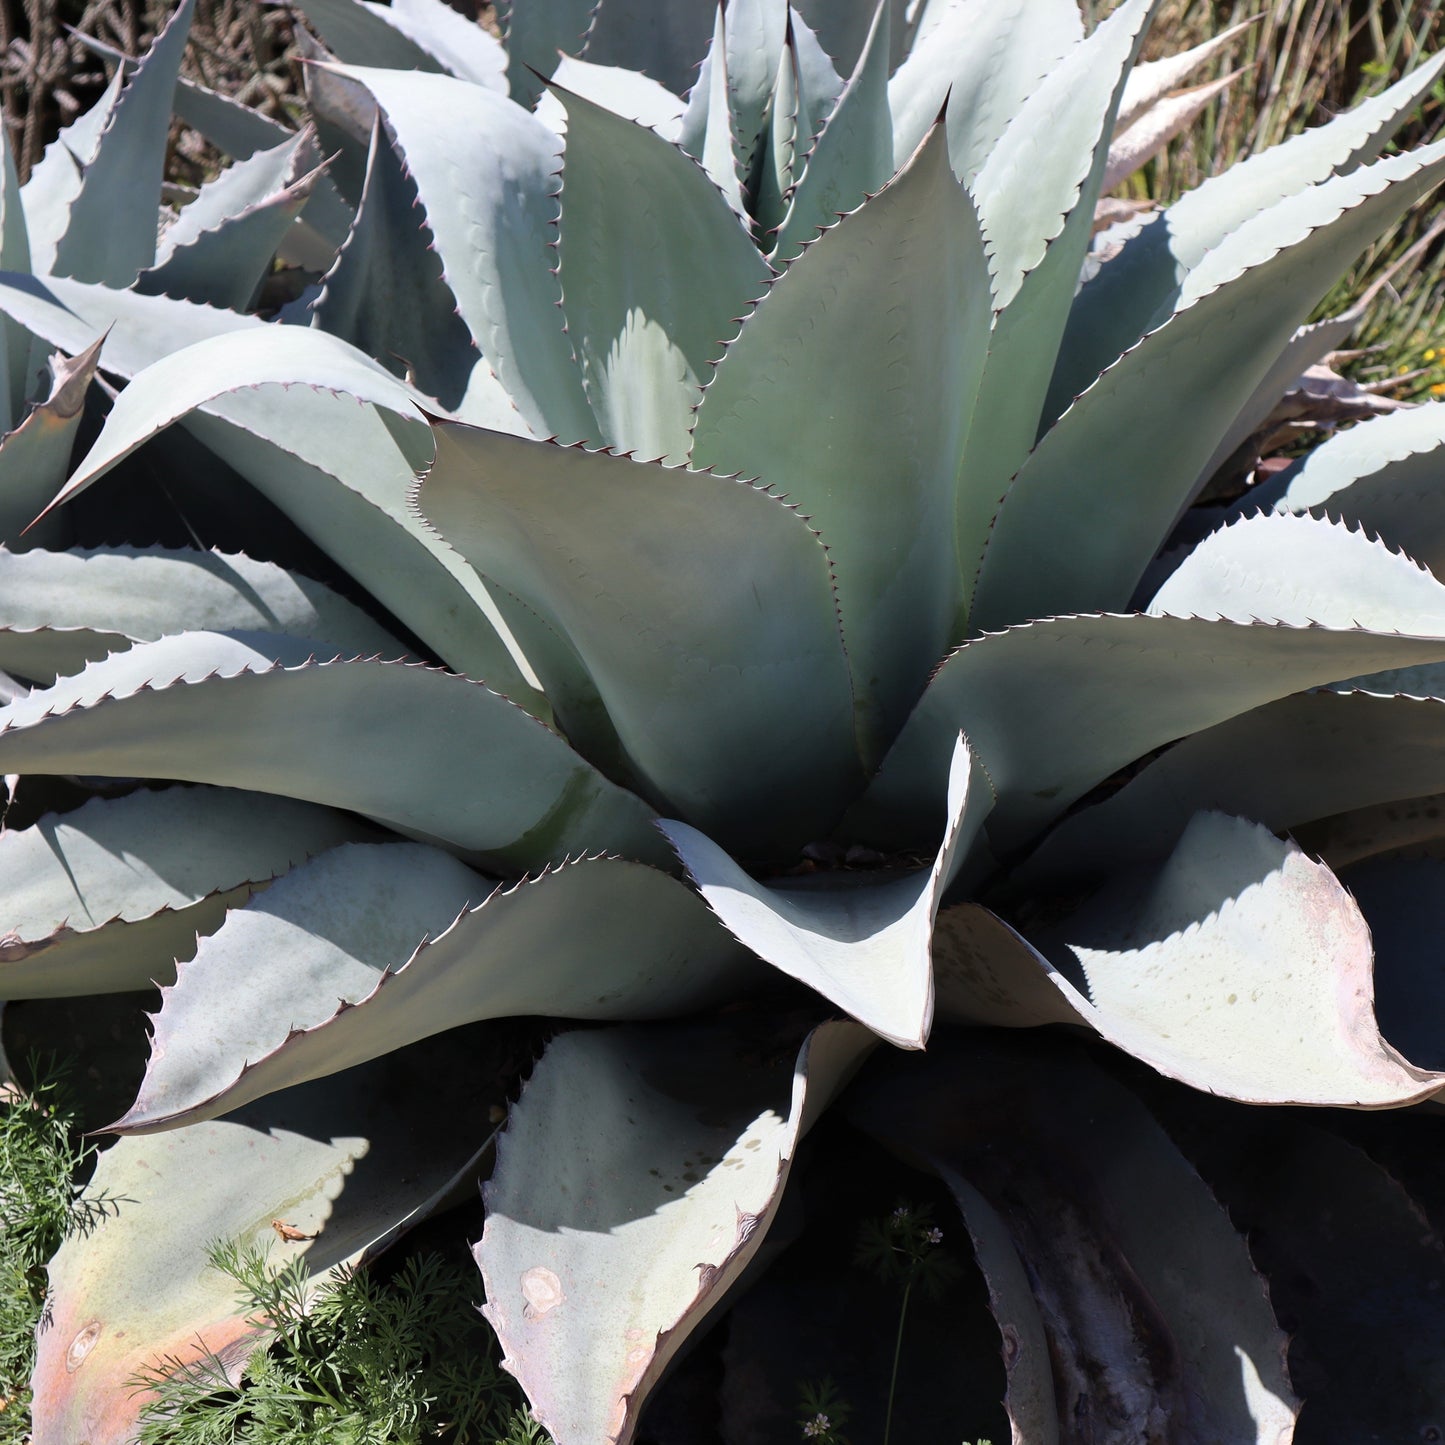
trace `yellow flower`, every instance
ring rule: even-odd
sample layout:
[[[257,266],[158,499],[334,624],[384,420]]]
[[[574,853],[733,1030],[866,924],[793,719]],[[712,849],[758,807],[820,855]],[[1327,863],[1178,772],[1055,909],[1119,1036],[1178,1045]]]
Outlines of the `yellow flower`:
[[[1423,354],[1423,360],[1428,363],[1436,359],[1437,353],[1434,348],[1428,348]]]
[[[1445,396],[1445,383],[1438,383],[1430,386],[1429,390],[1432,395],[1439,396]]]

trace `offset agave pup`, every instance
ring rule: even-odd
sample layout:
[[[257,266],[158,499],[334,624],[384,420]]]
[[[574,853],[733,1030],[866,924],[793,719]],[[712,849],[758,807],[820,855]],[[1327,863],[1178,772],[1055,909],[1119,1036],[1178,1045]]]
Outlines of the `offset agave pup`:
[[[933,1387],[991,1392],[981,1427],[1020,1441],[1427,1439],[1445,1423],[1439,1118],[1445,991],[1429,945],[1441,929],[1445,711],[1445,504],[1436,482],[1445,411],[1433,404],[1355,427],[1231,507],[1193,505],[1217,468],[1353,320],[1306,322],[1351,259],[1445,177],[1445,143],[1388,155],[1389,138],[1442,72],[1435,59],[1365,105],[1241,164],[1128,231],[1081,287],[1099,192],[1167,113],[1189,61],[1134,65],[1154,4],[1127,0],[1086,37],[1072,0],[927,0],[927,4],[519,2],[504,47],[435,0],[310,0],[312,125],[297,134],[176,76],[193,0],[185,0],[146,58],[61,136],[22,188],[7,157],[1,229],[0,664],[14,678],[0,732],[12,800],[1,842],[0,997],[73,999],[104,1040],[129,991],[162,984],[143,1082],[120,1101],[92,1189],[124,1203],[56,1257],[36,1379],[36,1445],[123,1442],[136,1428],[136,1372],[210,1356],[235,1371],[263,1335],[204,1257],[221,1236],[331,1270],[368,1257],[491,1168],[477,1261],[506,1362],[559,1445],[635,1441],[652,1387],[776,1231],[803,1136],[832,1101],[849,1124],[812,1157],[821,1178],[860,1129],[939,1180],[991,1317]],[[173,105],[236,160],[156,232],[165,132]],[[776,1270],[730,1314],[729,1372],[763,1379],[753,1336],[794,1315]],[[560,1019],[489,1158],[498,1058],[538,1036],[497,1019]],[[318,283],[277,310],[275,254]],[[739,1398],[763,1390],[726,1386],[720,1438],[743,1439]],[[27,384],[53,347],[53,386],[27,409]],[[8,1010],[11,1047],[38,1004]]]

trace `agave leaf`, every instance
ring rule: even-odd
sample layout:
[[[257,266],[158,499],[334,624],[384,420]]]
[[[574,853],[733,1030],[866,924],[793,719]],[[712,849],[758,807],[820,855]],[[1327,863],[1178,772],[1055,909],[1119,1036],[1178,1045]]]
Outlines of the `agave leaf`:
[[[699,161],[732,210],[742,219],[747,216],[735,153],[730,110],[727,47],[727,24],[724,5],[718,4],[711,44],[690,95],[676,139],[680,147]]]
[[[323,585],[247,556],[176,549],[123,547],[59,553],[34,551],[17,555],[0,548],[0,668],[44,685],[138,641],[152,641],[187,629],[273,631],[320,640],[349,655],[403,656],[407,649],[377,623]]]
[[[124,287],[156,259],[156,225],[173,94],[196,0],[182,0],[121,92],[99,136],[92,158],[83,163],[83,175],[55,249],[52,270],[73,279]]]
[[[823,48],[814,30],[807,24],[798,10],[789,7],[787,42],[796,79],[795,154],[799,155],[816,136],[826,116],[832,112],[846,83],[835,67],[832,58]]]
[[[755,980],[757,965],[719,926],[696,895],[666,873],[620,859],[579,860],[507,889],[480,878],[435,849],[396,844],[336,849],[291,874],[228,920],[180,972],[155,1019],[152,1062],[134,1105],[112,1128],[121,1132],[147,1131],[228,1113],[241,1103],[350,1066],[468,1022],[519,1015],[634,1020],[694,1011]]]
[[[602,847],[667,865],[671,855],[651,826],[651,813],[638,799],[604,779],[546,727],[483,685],[422,665],[365,661],[309,662],[314,645],[276,634],[220,634],[196,632],[138,645],[0,709],[0,771],[172,778],[271,792],[350,809],[424,841],[442,843],[502,867],[527,869],[587,847]],[[485,759],[491,775],[457,788],[457,758]]]
[[[314,325],[381,360],[396,372],[404,372],[413,385],[448,411],[500,430],[525,431],[525,423],[478,352],[446,284],[418,203],[416,189],[378,117],[373,127],[363,190],[352,228],[312,308]]]
[[[327,849],[368,834],[364,827],[346,815],[288,799],[214,788],[174,788],[159,792],[141,791],[114,799],[94,799],[70,813],[46,816],[30,828],[0,832],[0,863],[8,882],[0,945],[0,996],[7,998],[71,996],[142,988],[174,978],[174,961],[194,956],[198,937],[219,928],[229,908],[237,907],[275,876]]]
[[[982,559],[970,620],[981,629],[1054,612],[1116,608],[1126,603],[1145,567],[1190,501],[1204,464],[1296,329],[1351,257],[1445,175],[1445,144],[1386,159],[1308,189],[1246,222],[1189,274],[1173,317],[1105,372],[1039,442],[1005,495]],[[1107,528],[1081,527],[1080,519],[1107,504],[1113,524]]]
[[[799,99],[797,71],[790,9],[789,24],[783,52],[779,60],[764,138],[761,142],[753,176],[752,217],[755,233],[762,238],[772,235],[782,224],[787,206],[786,198],[796,179],[795,162],[801,170],[803,153],[798,144]]]
[[[1259,500],[1277,512],[1309,512],[1364,527],[1393,547],[1409,546],[1411,555],[1437,573],[1445,571],[1445,511],[1439,506],[1438,459],[1445,442],[1445,404],[1434,402],[1370,420],[1336,434],[1284,472]]]
[[[1045,411],[1045,422],[1051,422],[1108,367],[1147,332],[1164,322],[1175,308],[1185,277],[1209,252],[1247,220],[1283,200],[1378,157],[1391,136],[1422,101],[1445,67],[1445,55],[1434,57],[1380,95],[1321,125],[1248,158],[1209,178],[1142,227],[1081,291],[1069,317]]]
[[[1019,875],[1021,889],[1062,877],[1088,882],[1119,866],[1141,865],[1171,849],[1194,812],[1209,808],[1246,815],[1279,832],[1299,830],[1306,823],[1382,804],[1399,803],[1445,789],[1445,707],[1439,700],[1323,692],[1283,699],[1190,736],[1142,769],[1110,798],[1068,818],[1047,838]],[[1338,867],[1375,848],[1368,833],[1340,838],[1313,836],[1309,845]]]
[[[1239,622],[1262,619],[1300,626],[1351,627],[1425,635],[1445,635],[1445,589],[1427,569],[1362,532],[1323,518],[1285,514],[1246,517],[1221,527],[1197,543],[1155,595],[1147,610],[1154,616],[1220,616]]]
[[[1243,71],[1234,71],[1220,78],[1156,102],[1122,131],[1117,128],[1109,147],[1108,162],[1100,188],[1104,194],[1111,191],[1137,170],[1160,153],[1168,143],[1190,126],[1215,98],[1228,89]]]
[[[763,292],[772,272],[697,163],[647,129],[552,84],[568,115],[558,248],[563,314],[580,363],[584,387],[606,446],[679,465],[687,459],[692,415],[702,395],[702,386],[739,317]]]
[[[788,0],[728,0],[725,32],[728,112],[730,116],[734,155],[740,177],[749,182],[765,131],[779,59],[783,52],[789,8]]]
[[[966,582],[990,534],[999,497],[1035,441],[1055,355],[1071,307],[1092,232],[1093,216],[1106,164],[1112,117],[1129,68],[1137,54],[1158,0],[1126,0],[1087,39],[1073,48],[1026,97],[972,183],[988,248],[996,316],[964,461],[958,515],[958,557]],[[963,637],[968,614],[960,607],[953,635]]]
[[[82,418],[85,400],[105,338],[101,337],[70,360],[59,354],[51,359],[53,381],[48,398],[35,407],[17,429],[0,440],[0,540],[13,549],[55,544],[69,538],[68,520],[54,518],[22,536],[63,483],[70,466],[74,440]]]
[[[1354,661],[1370,655],[1398,658],[1379,667],[1431,661],[1445,655],[1445,641],[1357,631],[1151,616],[1084,616],[1030,624],[964,644],[942,664],[851,821],[856,834],[913,843],[936,829],[949,758],[959,729],[986,760],[999,800],[987,828],[996,847],[1015,848],[1109,774],[1158,747],[1296,691],[1374,667]]]
[[[1239,1445],[1280,1445],[1290,1439],[1298,1407],[1284,1365],[1285,1340],[1240,1234],[1194,1170],[1143,1106],[1077,1049],[1032,1049],[1027,1041],[969,1037],[951,1039],[919,1060],[889,1061],[867,1073],[849,1097],[848,1116],[887,1146],[920,1156],[949,1182],[962,1177],[1000,1214],[1016,1250],[1029,1261],[1028,1282],[1048,1340],[1058,1421],[1107,1421],[1119,1439],[1147,1440],[1160,1430]],[[959,1201],[973,1225],[980,1216],[966,1191]]]
[[[390,6],[363,3],[359,0],[296,0],[296,7],[314,27],[327,48],[343,62],[360,66],[386,67],[436,73],[445,69],[443,62],[410,35],[406,29],[392,21]]]
[[[408,502],[421,456],[408,457],[380,415],[343,397],[295,388],[278,407],[274,391],[247,390],[222,398],[184,420],[185,428],[240,473],[349,574],[366,577],[375,597],[454,669],[488,681],[539,717],[548,718],[551,709],[506,617],[473,571],[417,517]],[[107,368],[129,377],[186,344],[235,331],[257,332],[266,322],[165,297],[145,297],[61,280],[0,276],[0,309],[55,344],[77,351],[107,325]]]
[[[901,166],[914,151],[948,99],[950,151],[956,175],[969,186],[1011,120],[1047,74],[1084,36],[1075,0],[956,0],[935,17],[928,45],[919,38],[888,84],[894,139],[894,166]]]
[[[553,47],[539,67],[545,74],[558,47],[594,63],[637,69],[679,95],[684,93],[694,78],[706,50],[714,16],[714,0],[679,0],[660,7],[647,0],[607,0],[593,5],[585,27],[585,49],[563,43]]]
[[[53,271],[57,248],[69,223],[72,206],[81,189],[83,171],[94,158],[101,135],[113,115],[124,81],[119,67],[95,104],[62,130],[46,148],[20,193],[27,231],[31,265],[13,269],[46,273]]]
[[[861,748],[871,764],[894,734],[948,642],[960,594],[952,536],[955,486],[989,327],[986,260],[973,209],[949,169],[942,126],[937,126],[911,162],[881,193],[828,232],[791,265],[744,324],[704,395],[694,436],[693,465],[735,468],[776,488],[815,521],[837,566],[842,620],[853,669]],[[887,406],[860,404],[883,386]],[[917,237],[931,237],[920,252]]]
[[[828,832],[838,801],[860,786],[861,775],[853,740],[850,675],[836,614],[828,554],[805,520],[773,494],[744,482],[442,424],[436,427],[437,459],[417,494],[421,510],[482,576],[527,604],[584,658],[632,767],[667,807],[730,846],[763,853],[794,848]]]
[[[677,141],[687,104],[662,85],[637,71],[621,67],[598,65],[561,52],[556,58],[549,83],[654,131],[665,140]],[[538,100],[535,114],[550,128],[560,134],[566,133],[566,107],[550,87]]]
[[[709,906],[735,937],[763,959],[827,997],[880,1036],[901,1047],[919,1049],[926,1043],[933,1015],[933,979],[930,940],[940,900],[977,837],[994,799],[984,767],[960,736],[950,770],[948,827],[930,870],[881,883],[846,877],[818,888],[765,886],[755,881],[715,843],[688,825],[665,820],[660,824]]]
[[[1445,1369],[1431,1342],[1438,1337],[1445,1280],[1445,1254],[1417,1199],[1363,1149],[1298,1116],[1229,1110],[1215,1101],[1171,1091],[1168,1122],[1240,1229],[1247,1232],[1282,1326],[1291,1331],[1289,1369],[1304,1400],[1298,1441],[1349,1440],[1374,1432],[1389,1440],[1425,1439],[1439,1424]],[[1410,1142],[1421,1155],[1434,1155],[1440,1144],[1435,1120],[1415,1117]]]
[[[208,1264],[208,1249],[219,1239],[262,1250],[273,1269],[301,1255],[315,1282],[371,1258],[475,1176],[486,1138],[487,1079],[477,1060],[477,1039],[466,1034],[395,1054],[337,1078],[316,1082],[244,1109],[231,1117],[143,1139],[123,1139],[102,1154],[85,1199],[118,1201],[90,1234],[70,1237],[50,1264],[50,1304],[39,1340],[33,1418],[37,1445],[84,1439],[95,1445],[128,1445],[146,1394],[132,1389],[133,1376],[148,1368],[206,1363],[234,1383],[251,1352],[265,1341],[265,1327],[237,1307],[235,1282]],[[274,1218],[311,1237],[309,1242],[283,1241],[270,1222]],[[449,1107],[428,1107],[443,1079]]]
[[[233,166],[205,186],[162,237],[155,266],[140,273],[136,288],[149,294],[163,293],[234,310],[247,310],[260,283],[269,272],[276,254],[325,171],[319,166],[302,173],[301,163],[316,152],[310,131],[274,151],[265,151]]]
[[[558,305],[561,295],[549,249],[556,220],[560,139],[542,123],[499,95],[462,81],[410,73],[342,67],[340,72],[364,84],[380,105],[417,190],[447,282],[475,342],[534,434],[571,441],[597,441],[599,427],[589,408]]]
[[[1254,16],[1229,27],[1195,46],[1157,60],[1136,65],[1130,73],[1119,107],[1116,123],[1116,133],[1132,125],[1151,108],[1164,101],[1192,75],[1228,47],[1235,38],[1259,23],[1260,16]]]
[[[273,326],[218,336],[178,349],[136,374],[117,399],[101,433],[70,479],[46,509],[47,513],[81,493],[152,436],[190,412],[229,393],[271,384],[310,386],[382,406],[419,423],[423,419],[409,390],[361,351],[325,333],[298,327]]]
[[[27,272],[30,268],[30,246],[25,215],[14,160],[9,144],[0,145],[0,271]],[[6,318],[0,320],[0,438],[9,433],[20,421],[28,393],[30,340],[23,330]]]
[[[1432,857],[1389,857],[1372,859],[1348,870],[1340,879],[1357,903],[1369,927],[1374,951],[1374,1006],[1381,1032],[1403,1055],[1421,1067],[1439,1070],[1445,1063],[1445,992],[1441,989],[1438,943],[1441,926],[1441,902],[1445,897],[1445,861]]]
[[[598,9],[592,0],[561,0],[545,6],[502,0],[497,11],[503,23],[508,61],[507,75],[512,99],[520,106],[528,109],[536,102],[545,82],[540,78],[550,73],[559,52],[573,57],[580,55],[589,37]]]
[[[797,162],[794,169],[802,171],[770,257],[775,265],[791,262],[816,235],[884,186],[894,172],[891,122],[888,101],[889,0],[881,0],[856,68],[807,155],[806,163]]]
[[[746,1042],[713,1030],[649,1032],[638,1029],[564,1034],[552,1042],[526,1087],[499,1145],[497,1170],[485,1188],[487,1222],[476,1255],[486,1286],[485,1314],[501,1339],[507,1369],[519,1379],[541,1424],[570,1445],[626,1445],[635,1439],[639,1411],[665,1367],[754,1256],[773,1221],[799,1140],[872,1046],[872,1036],[854,1024],[828,1022],[807,1036],[788,1081],[787,1065],[760,1068],[754,1054],[743,1064]]]
[[[470,20],[442,0],[393,0],[387,8],[372,4],[366,6],[426,51],[453,75],[503,95],[507,93],[507,54],[499,41],[475,20]],[[358,59],[357,63],[372,63]]]

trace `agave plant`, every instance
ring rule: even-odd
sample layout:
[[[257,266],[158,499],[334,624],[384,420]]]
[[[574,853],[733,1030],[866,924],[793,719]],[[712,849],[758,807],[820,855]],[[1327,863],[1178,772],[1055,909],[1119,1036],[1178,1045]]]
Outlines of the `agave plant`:
[[[1229,507],[1193,506],[1220,463],[1354,320],[1308,320],[1353,256],[1445,176],[1445,143],[1386,155],[1392,132],[1440,76],[1431,60],[1373,101],[1235,167],[1088,256],[1097,198],[1139,117],[1178,106],[1179,65],[1135,66],[1154,3],[1128,0],[1086,36],[1072,0],[640,7],[625,0],[519,4],[506,49],[434,0],[309,0],[312,126],[295,134],[176,78],[190,0],[141,63],[59,139],[24,188],[6,171],[1,289],[10,429],[0,449],[0,665],[18,680],[0,714],[0,770],[10,779],[0,997],[89,999],[161,984],[143,1082],[119,1102],[93,1188],[120,1213],[56,1256],[36,1378],[36,1443],[129,1439],[140,1403],[126,1383],[157,1360],[238,1369],[266,1327],[237,1313],[204,1248],[223,1235],[329,1270],[366,1258],[491,1169],[477,1263],[505,1361],[559,1445],[633,1441],[653,1387],[769,1240],[803,1139],[827,1104],[941,1180],[965,1224],[996,1322],[984,1349],[1013,1439],[1277,1441],[1437,1429],[1440,1366],[1418,1341],[1445,1258],[1418,1211],[1442,1206],[1409,1134],[1361,1134],[1344,1110],[1406,1110],[1441,1091],[1440,988],[1422,953],[1437,920],[1445,646],[1445,524],[1431,476],[1445,428],[1434,405],[1360,425]],[[161,144],[172,104],[238,159],[155,235]],[[314,290],[266,319],[248,312],[278,250],[311,265],[339,242]],[[498,1078],[539,1015],[559,1022],[495,1142]],[[20,419],[42,345],[59,349],[51,392]],[[1333,1132],[1245,1105],[1326,1105]]]

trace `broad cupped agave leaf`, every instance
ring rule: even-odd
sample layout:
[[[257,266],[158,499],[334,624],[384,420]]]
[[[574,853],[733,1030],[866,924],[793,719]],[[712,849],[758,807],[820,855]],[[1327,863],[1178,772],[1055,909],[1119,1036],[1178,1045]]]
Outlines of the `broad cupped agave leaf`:
[[[1009,486],[983,554],[970,616],[975,628],[993,628],[1029,616],[1125,606],[1150,560],[1202,483],[1201,469],[1273,360],[1333,281],[1362,247],[1445,175],[1445,144],[1378,161],[1284,200],[1239,227],[1189,274],[1173,315],[1106,371],[1047,432]],[[1098,506],[1110,508],[1110,527],[1089,527],[1086,520]],[[1203,374],[1213,378],[1205,391],[1195,384]]]
[[[560,135],[565,134],[567,122],[566,110],[557,93],[556,87],[604,108],[617,116],[634,121],[652,130],[665,140],[677,141],[688,104],[665,87],[640,72],[620,67],[594,64],[563,52],[557,55],[547,88],[539,98],[535,112],[540,120]]]
[[[849,666],[835,608],[829,553],[805,520],[776,496],[747,482],[441,424],[436,429],[437,459],[417,493],[420,509],[483,576],[530,605],[582,658],[612,721],[626,760],[649,795],[729,846],[768,852],[798,846],[828,832],[839,804],[863,780],[854,744]]]
[[[705,381],[744,312],[763,292],[772,272],[697,162],[660,137],[553,83],[550,88],[566,109],[567,122],[557,254],[566,329],[577,352],[585,389],[601,430],[592,440],[646,458],[681,464],[687,459],[692,418]]]
[[[184,630],[281,632],[329,643],[342,654],[404,657],[407,649],[382,627],[325,586],[266,562],[191,549],[118,548],[13,554],[0,547],[0,668],[45,686],[137,641],[154,641]]]
[[[482,684],[418,664],[363,660],[316,662],[313,644],[276,634],[222,634],[195,632],[138,645],[0,709],[0,770],[173,778],[270,792],[357,811],[414,838],[444,844],[505,866],[532,868],[598,844],[643,860],[672,861],[643,803],[599,774],[544,725]],[[457,789],[455,756],[476,760],[467,789]]]
[[[62,1445],[81,1438],[95,1445],[128,1445],[147,1393],[135,1390],[134,1378],[144,1370],[206,1364],[233,1380],[265,1335],[265,1327],[237,1307],[234,1282],[209,1264],[209,1247],[219,1239],[262,1250],[273,1268],[301,1253],[318,1284],[340,1268],[364,1263],[475,1175],[488,1138],[486,1077],[474,1039],[460,1033],[455,1040],[399,1052],[343,1075],[291,1090],[217,1121],[142,1139],[122,1139],[102,1154],[85,1199],[116,1201],[89,1234],[69,1237],[50,1264],[48,1316],[38,1338],[33,1417],[35,1445]],[[276,1216],[312,1240],[304,1244],[282,1242],[270,1223]],[[437,1076],[447,1077],[452,1093],[446,1110],[430,1106]]]
[[[885,189],[827,232],[788,267],[746,321],[707,388],[697,414],[691,463],[755,475],[798,507],[820,531],[837,568],[840,611],[855,683],[860,745],[869,764],[877,761],[949,641],[960,596],[952,532],[958,471],[978,385],[989,320],[986,259],[973,208],[949,169],[943,127],[937,124],[908,166]],[[861,407],[856,398],[878,392],[886,401]]]
[[[366,834],[364,826],[343,814],[292,800],[214,788],[180,788],[93,800],[70,813],[45,816],[30,828],[0,832],[0,867],[7,881],[0,932],[0,998],[49,997],[136,989],[173,978],[175,960],[194,954],[198,935],[214,932],[227,913],[276,876],[314,855]]]
[[[640,1410],[669,1361],[744,1270],[773,1221],[800,1139],[873,1045],[872,1036],[853,1023],[828,1023],[809,1034],[791,1070],[740,1065],[747,1041],[716,1029],[571,1033],[554,1040],[531,1077],[499,1143],[497,1169],[485,1189],[487,1221],[476,1255],[486,1286],[485,1314],[502,1342],[505,1367],[519,1379],[541,1424],[569,1445],[626,1445],[635,1438]]]
[[[640,1019],[688,1012],[733,993],[757,969],[682,883],[646,865],[606,858],[574,861],[510,888],[482,879],[443,853],[414,844],[337,849],[288,875],[206,941],[165,996],[155,1023],[151,1066],[133,1107],[112,1128],[118,1132],[144,1132],[228,1113],[238,1105],[473,1021],[534,1014],[591,1019]],[[233,987],[238,975],[248,980],[244,993]]]
[[[841,880],[823,879],[823,887],[765,886],[749,878],[733,859],[696,829],[666,820],[661,826],[710,907],[741,942],[775,967],[817,990],[883,1038],[908,1049],[925,1046],[933,1016],[932,933],[940,901],[977,838],[994,800],[988,777],[962,737],[954,750],[949,781],[948,827],[930,871],[880,883],[845,875]]]

